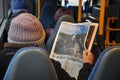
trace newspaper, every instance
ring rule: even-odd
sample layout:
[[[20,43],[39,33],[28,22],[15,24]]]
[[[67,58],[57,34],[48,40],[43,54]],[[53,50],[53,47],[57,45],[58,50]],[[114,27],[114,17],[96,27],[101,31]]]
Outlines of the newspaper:
[[[60,62],[63,69],[65,69],[71,77],[73,77],[77,78],[78,74],[79,74],[79,70],[83,67],[82,58],[82,54],[83,50],[87,49],[89,50],[91,50],[92,44],[94,40],[95,35],[97,30],[97,27],[98,25],[95,26],[93,25],[98,23],[92,23],[92,25],[91,27],[91,23],[74,23],[66,22],[62,22],[59,29],[54,42],[51,52],[50,57]],[[92,31],[89,30],[91,29]],[[89,33],[89,37],[88,35]],[[93,39],[90,39],[91,38]],[[87,45],[87,48],[86,47]]]

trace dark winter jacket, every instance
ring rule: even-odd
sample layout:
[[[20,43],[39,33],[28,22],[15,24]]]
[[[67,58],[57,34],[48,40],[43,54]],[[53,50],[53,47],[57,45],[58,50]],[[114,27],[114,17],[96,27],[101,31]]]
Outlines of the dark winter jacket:
[[[76,80],[74,77],[70,77],[70,76],[65,70],[61,68],[61,64],[58,62],[54,60],[52,60],[53,63],[56,70],[57,76],[58,74],[58,79],[61,80]],[[87,79],[92,69],[92,65],[91,65],[87,63],[85,63],[84,65],[83,63],[83,67],[79,72],[79,74],[77,80],[88,80]]]
[[[10,61],[16,51],[21,48],[25,47],[34,46],[31,44],[17,44],[5,43],[4,48],[0,53],[0,80],[2,80],[6,71]],[[52,59],[51,59],[55,68],[55,69],[57,73],[58,79],[61,80],[75,80],[75,78],[69,76],[69,75],[65,70],[61,68],[61,64],[58,62]],[[90,64],[84,64],[83,68],[81,69],[79,73],[78,80],[87,80],[88,77],[91,71],[92,67]],[[36,46],[38,45],[33,45]]]

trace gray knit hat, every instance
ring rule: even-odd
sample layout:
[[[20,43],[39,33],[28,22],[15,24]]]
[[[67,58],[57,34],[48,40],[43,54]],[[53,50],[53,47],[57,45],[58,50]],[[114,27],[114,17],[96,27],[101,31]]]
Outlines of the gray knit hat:
[[[8,34],[8,43],[18,43],[23,44],[21,43],[26,44],[31,43],[36,45],[44,43],[45,37],[45,32],[42,25],[38,19],[34,16],[31,14],[27,13],[23,13],[19,15],[12,20],[10,26]]]

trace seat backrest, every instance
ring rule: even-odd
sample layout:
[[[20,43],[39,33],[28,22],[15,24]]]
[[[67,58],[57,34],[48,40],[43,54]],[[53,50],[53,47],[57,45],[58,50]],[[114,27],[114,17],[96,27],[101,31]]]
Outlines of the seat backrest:
[[[93,68],[93,69],[89,77],[88,76],[88,80],[120,80],[120,75],[119,77],[120,73],[120,46],[112,46],[114,47],[110,47],[104,50],[100,55],[94,67]]]
[[[52,24],[54,20],[54,15],[56,11],[57,6],[54,4],[50,2],[46,2],[43,6],[41,10],[40,20],[45,30],[46,30],[48,27],[49,29]]]
[[[48,54],[47,51],[42,48],[36,47],[25,47],[27,48],[23,48],[17,51],[13,57],[8,67],[7,71],[5,75],[4,80],[58,80],[57,77],[54,67],[50,59],[47,54]]]
[[[46,46],[48,50],[49,54],[51,50],[52,48],[52,44],[53,46],[54,40],[55,38],[59,28],[62,21],[73,22],[74,23],[75,22],[74,18],[70,15],[65,15],[61,16],[58,20],[55,25],[55,27],[51,35],[47,41]]]
[[[93,7],[91,16],[95,17],[95,18],[99,19],[100,15],[100,8],[96,7]]]
[[[40,4],[41,10],[42,8],[46,2],[50,2],[51,3],[56,4],[57,0],[40,0]]]

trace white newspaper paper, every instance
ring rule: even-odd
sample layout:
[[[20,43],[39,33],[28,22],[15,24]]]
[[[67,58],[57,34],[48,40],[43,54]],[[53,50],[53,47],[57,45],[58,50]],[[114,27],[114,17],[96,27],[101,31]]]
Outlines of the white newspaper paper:
[[[91,26],[90,23],[76,23],[62,22],[59,29],[56,37],[52,48],[50,57],[61,63],[62,68],[66,70],[66,72],[68,72],[71,77],[73,77],[77,78],[78,74],[79,74],[79,70],[83,67],[82,58],[82,54],[83,50],[87,49],[86,48],[86,44],[89,51],[90,49],[91,51],[92,44],[94,40],[95,35],[97,30],[96,25],[96,27],[93,28],[92,34],[93,36],[88,37],[87,35],[88,35],[90,27]],[[87,40],[87,38],[93,38],[93,39]],[[85,42],[88,41],[88,43]],[[94,29],[95,28],[96,28],[96,30]],[[94,32],[94,35],[93,34]]]

